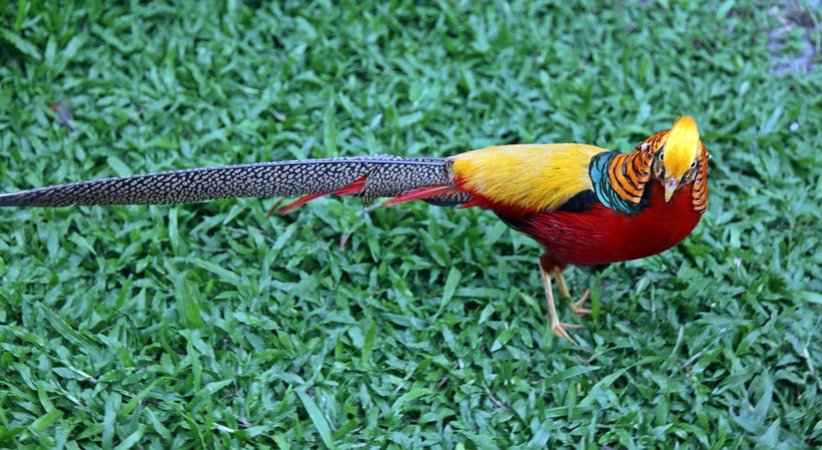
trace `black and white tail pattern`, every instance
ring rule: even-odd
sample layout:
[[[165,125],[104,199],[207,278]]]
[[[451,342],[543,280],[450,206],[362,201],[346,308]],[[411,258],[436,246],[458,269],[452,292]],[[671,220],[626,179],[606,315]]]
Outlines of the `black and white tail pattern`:
[[[215,199],[253,197],[284,197],[300,195],[315,197],[332,194],[364,196],[366,203],[380,197],[391,197],[436,186],[438,195],[426,198],[417,196],[437,204],[457,204],[467,197],[450,190],[453,186],[453,173],[450,160],[438,158],[406,158],[387,155],[275,162],[192,169],[96,180],[50,186],[10,193],[0,194],[0,206],[33,207],[48,207],[94,205],[165,204],[191,203]]]

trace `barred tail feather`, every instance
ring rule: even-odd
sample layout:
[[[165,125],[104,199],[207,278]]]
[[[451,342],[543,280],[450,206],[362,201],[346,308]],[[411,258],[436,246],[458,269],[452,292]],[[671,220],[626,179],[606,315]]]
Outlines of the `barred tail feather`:
[[[433,186],[453,186],[452,162],[448,159],[432,158],[405,158],[387,155],[276,162],[181,170],[118,178],[113,178],[58,185],[10,193],[0,194],[0,206],[29,206],[46,207],[88,205],[164,204],[188,203],[226,198],[256,197],[309,196],[305,201],[324,195],[334,194],[363,196],[367,202],[379,197],[393,197],[421,188]]]

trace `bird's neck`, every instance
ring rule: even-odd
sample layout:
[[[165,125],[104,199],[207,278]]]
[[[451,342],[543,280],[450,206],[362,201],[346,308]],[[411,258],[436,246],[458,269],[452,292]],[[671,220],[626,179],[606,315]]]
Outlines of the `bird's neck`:
[[[601,203],[612,210],[629,215],[633,215],[642,211],[648,204],[650,182],[653,182],[652,168],[653,154],[639,148],[629,153],[605,152],[595,155],[592,159],[589,166],[589,173],[596,196]],[[692,196],[692,207],[699,213],[703,213],[707,207],[708,189],[707,185],[708,173],[708,153],[703,146],[698,162],[698,167],[696,175],[693,181]]]
[[[596,196],[603,205],[615,211],[630,215],[639,213],[647,203],[646,186],[651,178],[651,168],[652,154],[636,150],[630,153],[604,152],[593,157],[589,166],[589,173]]]

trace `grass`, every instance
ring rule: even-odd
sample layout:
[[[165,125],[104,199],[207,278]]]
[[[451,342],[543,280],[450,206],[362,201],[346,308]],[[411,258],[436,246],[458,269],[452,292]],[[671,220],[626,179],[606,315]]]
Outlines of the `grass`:
[[[237,2],[61,2],[21,0],[0,5],[0,188],[7,190],[99,177],[232,163],[385,152],[403,155],[446,155],[494,143],[577,141],[626,150],[682,113],[695,114],[712,155],[710,211],[686,242],[663,255],[609,267],[598,274],[572,267],[567,275],[575,293],[591,285],[595,307],[607,311],[576,332],[581,349],[555,339],[547,328],[536,264],[540,249],[486,212],[412,204],[363,214],[358,199],[322,199],[285,218],[264,218],[271,200],[224,201],[175,207],[130,207],[0,211],[0,447],[39,448],[551,448],[809,448],[822,445],[822,314],[822,211],[822,79],[818,9],[789,2],[641,2],[619,9],[602,9],[597,2],[497,2],[488,5],[448,1],[418,7],[414,2],[294,2],[248,5]],[[69,132],[49,105],[58,102],[72,110],[75,132]],[[807,67],[790,63],[805,54]]]

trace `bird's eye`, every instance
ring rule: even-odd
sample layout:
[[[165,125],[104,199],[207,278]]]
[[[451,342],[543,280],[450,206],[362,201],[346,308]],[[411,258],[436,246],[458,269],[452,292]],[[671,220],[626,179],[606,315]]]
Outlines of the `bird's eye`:
[[[664,150],[660,150],[658,154],[658,157],[661,161],[664,157]]]
[[[698,161],[694,160],[691,165],[691,167],[692,169],[696,167],[697,163],[697,162]]]

